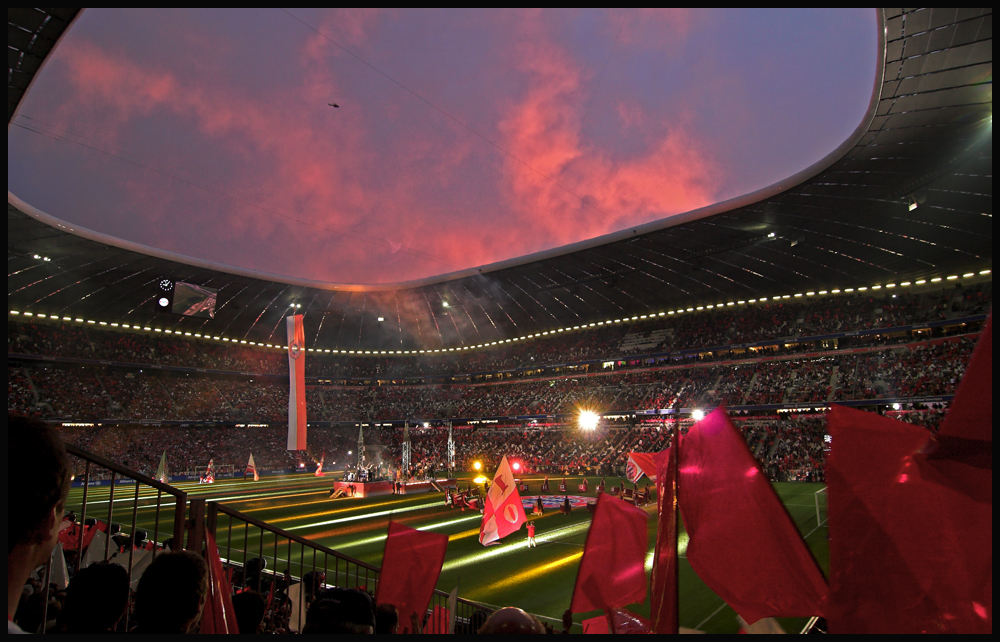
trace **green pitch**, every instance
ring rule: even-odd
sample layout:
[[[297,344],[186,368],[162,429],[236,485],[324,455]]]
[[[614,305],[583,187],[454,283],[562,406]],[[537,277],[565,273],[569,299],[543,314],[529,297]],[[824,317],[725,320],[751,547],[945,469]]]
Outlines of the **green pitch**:
[[[528,516],[536,524],[538,548],[527,548],[525,530],[504,539],[502,544],[484,548],[478,542],[479,512],[447,508],[441,493],[330,500],[328,496],[337,472],[323,478],[301,475],[262,478],[258,483],[224,479],[212,485],[181,483],[176,486],[193,496],[217,502],[365,562],[380,566],[388,521],[450,535],[448,552],[437,588],[449,592],[458,584],[460,597],[491,606],[517,606],[545,618],[556,627],[569,604],[591,516],[585,509],[574,509],[568,516],[551,509],[542,516]],[[288,547],[285,539],[278,543],[275,566],[274,536],[265,535],[262,543],[259,532],[220,515],[216,535],[223,556],[242,562],[246,549],[253,558],[263,549],[270,571],[288,568],[295,577],[312,568],[312,552],[307,548],[304,560],[298,546]],[[730,633],[738,631],[734,611],[701,582],[684,558],[680,566],[680,625],[707,632]],[[829,552],[826,526],[818,527],[814,497],[821,484],[779,483],[774,486],[824,572],[828,571]],[[154,536],[156,494],[143,487],[135,525],[160,542],[171,535],[173,511],[172,498],[163,496],[158,536]],[[112,520],[127,532],[131,529],[134,486],[116,487]],[[89,488],[87,516],[108,520],[108,488]],[[650,514],[648,570],[651,564],[655,535],[655,502],[644,509]],[[68,507],[80,513],[82,488],[70,492]],[[797,632],[806,623],[804,619],[781,620],[787,632]],[[594,477],[588,493],[573,492],[581,478],[569,477],[570,494],[595,496]],[[524,478],[532,494],[538,494],[541,476]],[[646,603],[629,607],[638,614],[649,615],[648,597]],[[338,576],[331,559],[327,568],[329,584]],[[597,614],[576,614],[575,623]],[[686,538],[682,533],[680,551],[683,558]],[[607,478],[608,486],[618,484],[617,478]],[[559,480],[551,478],[552,490]],[[459,480],[463,490],[468,479]]]

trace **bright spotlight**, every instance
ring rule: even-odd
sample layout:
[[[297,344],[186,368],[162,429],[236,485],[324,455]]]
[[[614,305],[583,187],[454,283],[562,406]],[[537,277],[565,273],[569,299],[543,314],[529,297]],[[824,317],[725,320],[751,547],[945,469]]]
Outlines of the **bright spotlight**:
[[[515,462],[512,464],[512,468],[516,471],[519,471],[521,467],[520,463],[519,462]]]
[[[473,465],[474,470],[479,471],[482,469],[482,465],[480,461],[475,461],[474,460]]]
[[[696,421],[701,421],[704,417],[704,411],[699,409],[697,409],[692,412],[692,418]]]
[[[893,410],[899,411],[901,408],[902,407],[900,403],[893,403],[892,406]]]
[[[489,480],[485,477],[480,475],[473,479],[474,483],[479,484],[483,484],[487,482]]]
[[[351,455],[353,454],[352,451],[347,451],[349,452],[346,454]]]
[[[593,430],[597,428],[600,418],[600,417],[597,413],[590,411],[581,411],[578,420],[579,427],[584,430]]]

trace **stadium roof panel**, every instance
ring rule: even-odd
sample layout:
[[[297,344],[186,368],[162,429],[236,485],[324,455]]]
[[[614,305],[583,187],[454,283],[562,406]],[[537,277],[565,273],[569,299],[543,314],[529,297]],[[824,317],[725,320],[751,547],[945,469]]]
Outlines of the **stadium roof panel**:
[[[377,350],[435,349],[476,345],[579,324],[732,300],[956,274],[992,268],[992,107],[991,12],[987,10],[885,10],[885,41],[880,44],[883,74],[873,96],[871,118],[817,173],[815,167],[771,190],[661,223],[651,224],[557,250],[414,285],[345,288],[305,282],[291,284],[248,272],[238,274],[201,261],[191,261],[81,231],[41,213],[8,192],[8,301],[11,308],[217,334],[264,342],[283,342],[282,319],[295,302],[306,315],[307,345],[327,348]],[[217,315],[211,320],[159,313],[152,304],[156,282],[162,275],[219,289]],[[9,69],[9,97],[26,82]],[[22,25],[9,13],[14,28],[30,31],[31,13]]]

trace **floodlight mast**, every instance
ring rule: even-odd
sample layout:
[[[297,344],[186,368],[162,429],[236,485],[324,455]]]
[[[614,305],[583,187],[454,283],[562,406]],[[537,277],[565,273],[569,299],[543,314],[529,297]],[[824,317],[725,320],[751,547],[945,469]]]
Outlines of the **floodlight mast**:
[[[455,468],[455,445],[453,437],[453,428],[452,423],[450,420],[448,424],[447,459],[448,472],[452,472]]]

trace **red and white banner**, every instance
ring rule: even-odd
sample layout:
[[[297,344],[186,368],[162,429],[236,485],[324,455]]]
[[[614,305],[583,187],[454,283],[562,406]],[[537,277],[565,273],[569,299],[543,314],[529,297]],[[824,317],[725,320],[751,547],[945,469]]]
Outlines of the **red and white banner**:
[[[626,477],[629,482],[636,483],[645,474],[652,482],[656,482],[656,473],[662,453],[646,453],[630,452],[626,467]]]
[[[256,468],[255,463],[253,456],[251,452],[244,476],[252,474],[254,481],[259,481],[259,474]]]
[[[289,404],[289,422],[287,446],[287,450],[306,450],[306,402],[305,395],[304,362],[305,357],[303,315],[295,315],[286,318],[288,345],[290,385]]]
[[[520,496],[517,490],[514,476],[505,456],[498,469],[489,491],[486,496],[484,513],[481,525],[479,542],[485,546],[494,542],[519,529],[526,519]]]

